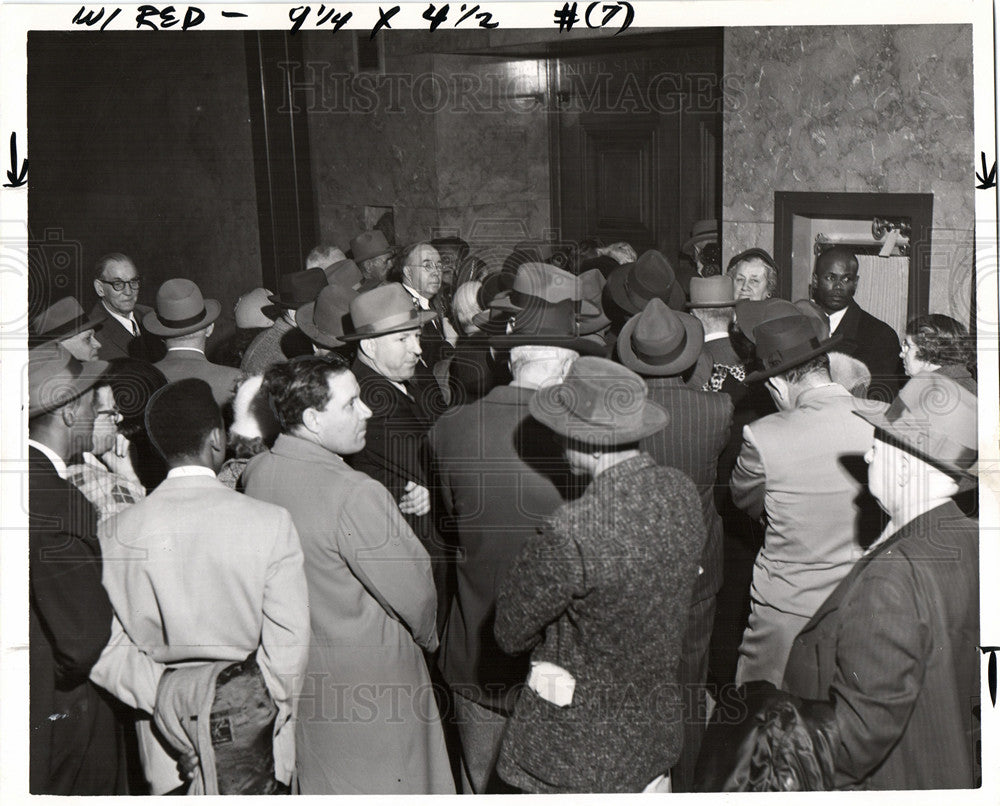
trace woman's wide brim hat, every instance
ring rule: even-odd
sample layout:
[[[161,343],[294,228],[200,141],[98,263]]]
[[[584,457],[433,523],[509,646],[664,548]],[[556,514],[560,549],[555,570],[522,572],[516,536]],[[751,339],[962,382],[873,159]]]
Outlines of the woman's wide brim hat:
[[[349,307],[351,328],[340,338],[345,342],[352,342],[410,330],[419,329],[439,316],[436,311],[426,311],[415,307],[414,298],[398,283],[389,283],[357,295],[350,302]]]
[[[642,312],[630,318],[622,328],[616,343],[620,360],[627,367],[643,375],[662,376],[679,375],[696,363],[704,345],[704,329],[701,321],[691,315],[671,309],[661,299],[653,298],[646,306]]]
[[[174,278],[163,283],[157,291],[154,309],[143,317],[143,327],[152,334],[167,338],[188,335],[206,327],[217,319],[221,311],[221,305],[217,300],[204,298],[198,286],[193,281],[182,278]]]
[[[630,370],[608,359],[586,356],[576,360],[561,383],[539,389],[529,402],[529,411],[534,418],[558,434],[570,440],[589,445],[620,445],[636,442],[666,427],[670,420],[668,412],[657,404],[647,399],[647,387],[642,378]]]

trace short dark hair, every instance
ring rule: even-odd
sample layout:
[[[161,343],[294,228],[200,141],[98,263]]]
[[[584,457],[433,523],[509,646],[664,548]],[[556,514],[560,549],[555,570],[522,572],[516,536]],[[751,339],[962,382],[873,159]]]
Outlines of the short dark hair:
[[[195,456],[200,453],[210,432],[216,428],[223,428],[222,416],[208,383],[200,378],[187,378],[168,384],[153,394],[146,408],[146,427],[150,440],[159,453],[168,461],[183,457]]]
[[[922,361],[940,366],[951,365],[959,365],[966,366],[972,362],[975,349],[975,341],[961,323],[950,317],[942,314],[930,314],[914,318],[906,325],[906,335],[910,337],[917,348],[916,357]]]
[[[102,256],[96,261],[94,279],[103,279],[103,273],[108,264],[115,262],[132,262],[129,257],[121,253],[109,253]]]
[[[829,380],[829,370],[830,366],[828,354],[824,353],[801,364],[791,368],[782,373],[778,373],[779,376],[784,378],[788,383],[793,384],[812,374],[825,374]]]
[[[329,401],[329,379],[333,376],[350,370],[347,361],[334,352],[324,356],[305,356],[271,366],[264,374],[263,385],[267,390],[268,399],[283,433],[290,433],[302,424],[303,413],[310,407],[322,411]]]

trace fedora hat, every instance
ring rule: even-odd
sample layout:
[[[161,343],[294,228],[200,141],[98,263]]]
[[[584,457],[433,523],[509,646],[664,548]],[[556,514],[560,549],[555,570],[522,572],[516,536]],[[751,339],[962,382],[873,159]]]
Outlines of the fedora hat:
[[[820,339],[810,318],[803,314],[797,313],[793,315],[764,321],[755,328],[754,333],[757,359],[763,368],[745,376],[748,383],[766,379],[786,371],[830,350],[842,340],[840,335],[824,340]]]
[[[967,479],[975,479],[978,455],[977,412],[977,396],[950,378],[936,372],[926,372],[914,376],[900,390],[897,396],[884,412],[854,412],[906,450],[951,474]]]
[[[793,303],[798,310],[812,320],[817,333],[821,339],[827,339],[830,335],[830,322],[829,317],[821,307],[811,300],[805,299],[800,299]]]
[[[710,220],[700,220],[696,221],[692,228],[691,237],[685,241],[681,248],[681,252],[693,257],[695,246],[712,241],[718,241],[719,237],[719,229],[718,220],[712,219]]]
[[[344,258],[333,263],[327,266],[322,269],[327,279],[328,284],[338,283],[347,287],[355,287],[361,284],[363,276],[355,261],[350,259]]]
[[[578,291],[580,299],[592,305],[597,311],[597,315],[585,313],[581,304],[578,314],[578,322],[580,333],[586,335],[597,333],[611,325],[611,320],[605,315],[602,305],[603,290],[606,284],[606,278],[598,268],[592,268],[581,273],[577,278]]]
[[[29,346],[36,346],[46,342],[63,340],[87,330],[97,328],[103,320],[99,317],[95,318],[88,317],[75,297],[69,296],[58,300],[33,318],[30,323]]]
[[[735,314],[737,326],[753,344],[756,340],[754,332],[757,327],[764,322],[787,317],[806,316],[812,325],[818,338],[823,339],[829,337],[829,321],[819,314],[818,310],[803,305],[778,298],[770,298],[763,300],[738,300],[735,305]]]
[[[617,341],[618,354],[621,361],[628,368],[644,375],[665,376],[679,375],[696,363],[704,345],[704,331],[702,323],[692,315],[672,310],[660,298],[652,298],[641,313],[630,318],[622,328]]]
[[[426,311],[415,308],[413,299],[400,283],[389,283],[357,295],[349,303],[351,329],[341,337],[341,341],[350,342],[420,328],[438,316],[437,311]]]
[[[684,307],[689,310],[696,308],[716,308],[731,307],[735,305],[735,296],[733,280],[727,275],[713,275],[715,276],[703,277],[693,276],[690,281],[689,292],[689,300]]]
[[[221,310],[221,304],[215,299],[204,299],[200,290],[193,281],[183,278],[173,278],[163,283],[159,288],[156,295],[154,310],[146,314],[143,319],[144,328],[155,335],[163,337],[176,337],[193,333],[209,325],[217,319]]]
[[[320,290],[328,284],[327,276],[323,268],[316,267],[284,275],[279,278],[278,293],[267,298],[277,306],[286,310],[296,309],[309,302],[314,301]]]
[[[342,338],[349,328],[350,303],[359,294],[355,289],[339,284],[331,284],[322,289],[314,302],[308,303],[297,310],[295,314],[296,325],[311,340],[322,347],[334,348],[346,345]]]
[[[490,336],[490,345],[499,348],[531,345],[544,346],[557,346],[572,350],[584,355],[602,355],[605,349],[602,340],[581,336],[577,326],[574,300],[567,299],[556,303],[544,303],[527,308],[513,316],[508,325],[508,332]]]
[[[274,319],[265,314],[263,308],[274,309],[269,303],[270,290],[260,287],[247,292],[239,298],[234,308],[235,325],[239,328],[244,329],[269,327],[274,323]]]
[[[56,343],[50,342],[29,351],[28,373],[29,379],[29,418],[52,411],[82,395],[97,384],[109,366],[108,361],[94,361],[82,362]]]
[[[504,275],[500,272],[494,272],[484,278],[477,293],[477,304],[482,310],[473,316],[472,323],[486,333],[503,333],[511,316],[510,312],[503,310],[490,309],[490,303],[502,290]]]
[[[685,295],[676,279],[675,273],[668,259],[657,250],[646,250],[635,262],[621,265],[608,276],[605,292],[609,294],[613,302],[627,314],[631,315],[639,313],[653,297],[660,298],[675,310],[682,308],[685,302]]]
[[[617,445],[635,442],[666,427],[670,419],[667,411],[647,398],[646,382],[634,372],[608,359],[586,356],[576,360],[561,383],[539,389],[529,401],[529,411],[534,418],[560,435],[585,444]]]
[[[514,313],[537,304],[552,304],[567,300],[572,300],[580,304],[582,314],[588,316],[596,316],[600,314],[600,307],[592,302],[581,298],[577,277],[569,272],[552,265],[539,262],[529,262],[521,265],[516,274],[511,288],[502,291],[490,301],[489,307]]]
[[[389,244],[384,233],[379,230],[373,230],[361,233],[350,241],[349,248],[354,261],[360,262],[383,255],[392,254],[393,250]]]

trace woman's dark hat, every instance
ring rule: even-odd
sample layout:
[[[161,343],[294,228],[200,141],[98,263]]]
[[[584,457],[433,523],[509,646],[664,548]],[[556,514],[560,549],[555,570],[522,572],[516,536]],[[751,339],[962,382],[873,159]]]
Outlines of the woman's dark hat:
[[[838,335],[826,340],[820,340],[809,317],[800,313],[794,315],[766,321],[757,326],[754,331],[757,359],[763,368],[746,376],[746,382],[750,383],[766,379],[786,371],[829,351],[841,341],[841,336]]]
[[[692,315],[673,310],[658,298],[653,298],[646,306],[642,312],[632,317],[623,327],[618,337],[617,344],[619,358],[625,366],[643,375],[662,376],[679,375],[696,363],[704,345],[704,329],[702,323]]]
[[[538,390],[529,402],[529,411],[534,418],[558,434],[580,443],[611,446],[635,442],[665,428],[670,419],[667,410],[647,399],[647,388],[643,379],[629,369],[608,359],[586,356],[576,360],[561,383]]]

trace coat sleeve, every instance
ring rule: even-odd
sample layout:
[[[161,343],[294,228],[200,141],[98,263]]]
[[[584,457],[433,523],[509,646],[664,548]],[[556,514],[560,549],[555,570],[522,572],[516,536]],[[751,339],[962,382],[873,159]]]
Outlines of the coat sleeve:
[[[895,567],[884,571],[873,569],[857,582],[855,592],[845,606],[836,640],[835,669],[831,687],[840,739],[835,765],[836,769],[835,784],[838,788],[860,782],[882,761],[898,741],[906,727],[922,686],[927,662],[933,649],[926,614],[921,614],[911,576],[905,573],[906,561],[901,557],[890,560]]]
[[[438,640],[435,624],[437,597],[428,554],[403,517],[387,490],[375,481],[365,480],[352,490],[342,511],[338,539],[341,554],[353,573],[385,610],[408,627],[416,642],[430,653],[437,648]]]
[[[257,655],[259,664],[277,704],[287,712],[298,689],[307,662],[310,637],[309,608],[303,555],[298,534],[288,512],[282,508],[272,532],[275,536],[268,564],[263,599],[263,620],[260,645]]]
[[[582,592],[584,584],[583,560],[576,542],[551,527],[546,527],[543,534],[528,542],[502,582],[497,600],[494,633],[500,647],[509,654],[518,654],[533,648],[542,639],[546,626],[555,620],[566,610],[574,596]]]
[[[763,460],[749,425],[743,428],[743,443],[731,477],[731,492],[734,503],[753,518],[759,520],[763,515],[766,487],[766,478]]]

